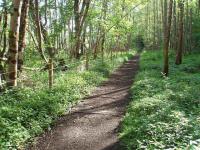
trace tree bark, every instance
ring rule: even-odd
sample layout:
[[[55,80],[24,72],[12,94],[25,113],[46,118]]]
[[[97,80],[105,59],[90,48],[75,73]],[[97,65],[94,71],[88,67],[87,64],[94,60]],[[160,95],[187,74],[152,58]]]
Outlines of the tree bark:
[[[7,85],[8,87],[12,87],[17,86],[17,69],[18,51],[18,46],[19,32],[20,20],[21,4],[21,0],[13,0],[12,5],[13,3],[13,12],[11,14],[10,27],[9,40],[8,61],[8,78]]]
[[[192,50],[192,36],[193,38],[192,27],[193,15],[193,11],[191,7],[190,9],[190,15],[189,28],[189,52],[193,51]]]
[[[105,44],[106,36],[105,29],[106,28],[102,27],[102,31],[100,32],[102,32],[101,47],[102,61],[104,61],[104,55],[105,51],[104,53],[105,46]],[[102,20],[105,22],[107,14],[107,6],[108,8],[107,4],[108,5],[106,0],[104,0],[103,3],[102,7],[103,5],[102,13]]]
[[[74,51],[75,55],[74,55],[76,59],[79,59],[80,58],[80,54],[79,50],[80,52],[81,41],[80,39],[84,23],[85,23],[85,20],[87,16],[91,0],[84,0],[82,4],[81,10],[79,10],[80,5],[80,1],[78,0],[74,0],[74,6],[75,22],[75,38],[74,43],[75,41]]]
[[[175,64],[178,65],[180,65],[182,63],[183,43],[183,25],[184,9],[184,0],[180,0],[178,4],[179,6],[180,11],[179,20],[179,32],[178,43],[178,47],[177,51],[176,60]]]
[[[173,15],[173,32],[172,45],[173,43],[172,48],[175,50],[177,50],[177,13],[176,8],[177,10],[176,4],[176,0],[174,0]]]
[[[4,56],[6,52],[7,46],[7,32],[6,34],[8,23],[8,15],[7,8],[5,5],[4,16],[4,28],[3,26],[4,34],[3,38],[4,36],[3,41],[3,49],[1,53],[1,57],[5,57]],[[6,3],[5,1],[4,3]]]
[[[39,52],[41,56],[41,58],[45,60],[46,64],[48,62],[44,54],[44,52],[42,46],[42,33],[41,24],[39,12],[39,5],[38,0],[35,0],[35,12],[36,16],[35,14],[35,20],[37,28],[38,42]]]
[[[79,0],[74,0],[74,8],[75,22],[75,47],[74,52],[75,50],[74,55],[74,57],[78,59],[79,57],[80,40],[80,34],[79,36],[80,30],[80,19],[79,4]]]
[[[169,56],[168,56],[170,36],[171,28],[172,13],[173,1],[174,0],[170,0],[169,5],[168,17],[167,26],[165,26],[164,41],[164,68],[163,72],[165,76],[168,76],[169,72]],[[166,4],[166,0],[165,0],[165,4]]]
[[[27,24],[28,18],[29,6],[29,2],[31,1],[27,0],[24,0],[22,5],[21,16],[20,22],[20,26],[19,33],[20,31],[19,40],[18,55],[18,69],[21,73],[22,70],[23,62],[23,52],[25,48],[26,44],[26,34]]]

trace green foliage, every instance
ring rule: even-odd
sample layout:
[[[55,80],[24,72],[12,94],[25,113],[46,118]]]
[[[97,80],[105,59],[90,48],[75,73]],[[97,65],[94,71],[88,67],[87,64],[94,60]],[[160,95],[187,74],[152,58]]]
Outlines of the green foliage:
[[[199,27],[200,25],[200,21],[199,16],[195,16],[194,18],[193,16],[192,32],[193,36],[193,43],[195,50],[198,49],[199,51],[200,43],[200,31]]]
[[[132,91],[133,99],[129,107],[123,122],[122,130],[120,136],[123,144],[128,150],[139,149],[147,149],[151,150],[158,149],[200,149],[200,91],[200,54],[193,54],[186,57],[183,65],[179,66],[174,66],[174,58],[171,53],[170,68],[170,78],[165,78],[161,75],[162,53],[153,51],[154,52],[145,52],[142,54],[140,70],[136,78],[134,85],[131,90]]]
[[[47,81],[48,77],[46,73],[41,72],[36,75],[33,75],[33,82],[37,82],[39,80],[40,84],[38,83],[34,89],[32,88],[15,89],[7,91],[0,96],[0,150],[15,149],[22,149],[26,141],[40,134],[59,116],[66,112],[71,106],[75,104],[84,96],[88,95],[91,90],[100,83],[106,79],[111,72],[123,62],[122,60],[127,59],[132,54],[124,54],[122,55],[117,55],[116,59],[111,60],[107,56],[102,66],[101,63],[103,62],[100,60],[90,62],[93,64],[89,71],[82,72],[78,72],[74,70],[68,71],[68,73],[64,73],[60,72],[56,73],[55,83],[54,87],[50,91],[47,87]]]

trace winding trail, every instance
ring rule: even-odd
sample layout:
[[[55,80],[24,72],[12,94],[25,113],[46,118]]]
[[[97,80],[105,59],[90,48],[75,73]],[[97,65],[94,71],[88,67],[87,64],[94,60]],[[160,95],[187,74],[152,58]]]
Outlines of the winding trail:
[[[131,60],[127,62],[118,69],[110,76],[109,80],[105,82],[92,93],[89,97],[85,98],[82,102],[72,109],[71,113],[67,115],[60,118],[57,122],[52,130],[46,133],[38,139],[38,143],[30,149],[35,150],[121,150],[119,141],[118,136],[118,130],[122,119],[125,113],[125,110],[130,98],[129,90],[133,82],[134,76],[136,75],[139,65],[139,55],[135,55]]]

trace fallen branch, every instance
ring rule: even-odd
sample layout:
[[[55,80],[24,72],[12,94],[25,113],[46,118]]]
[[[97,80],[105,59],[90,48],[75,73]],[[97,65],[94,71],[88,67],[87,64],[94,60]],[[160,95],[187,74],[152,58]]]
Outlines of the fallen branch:
[[[22,67],[22,69],[26,70],[35,71],[39,71],[43,69],[41,68],[34,68],[26,67]]]

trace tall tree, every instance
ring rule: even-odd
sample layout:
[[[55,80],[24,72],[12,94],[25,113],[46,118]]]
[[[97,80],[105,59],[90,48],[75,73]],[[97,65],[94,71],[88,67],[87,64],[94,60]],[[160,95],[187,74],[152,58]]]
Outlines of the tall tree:
[[[18,70],[21,71],[22,71],[23,59],[23,52],[25,48],[26,44],[26,38],[25,34],[26,36],[27,22],[28,18],[29,4],[30,0],[23,0],[22,8],[21,13],[20,26],[19,33],[20,31],[19,39],[18,54]]]
[[[171,45],[172,49],[177,50],[177,13],[176,0],[174,0],[173,4],[174,2],[173,11],[173,25],[172,32]]]
[[[81,43],[80,37],[83,29],[83,26],[85,22],[85,20],[87,16],[91,0],[83,0],[82,5],[80,5],[80,0],[74,0],[74,7],[75,23],[75,36],[74,43],[75,41],[74,48],[74,54],[75,58],[79,59],[80,57],[80,51],[79,53],[80,49]]]
[[[102,32],[101,47],[102,61],[104,59],[104,55],[105,43],[106,38],[105,27],[102,27],[101,32]],[[102,5],[103,6],[102,13],[102,21],[105,22],[106,21],[107,9],[108,6],[106,5],[108,5],[107,2],[108,4],[107,0],[103,0]]]
[[[184,21],[183,23],[184,13],[184,0],[179,0],[178,4],[179,10],[179,28],[178,47],[176,56],[176,60],[175,64],[178,65],[180,65],[182,63],[183,47],[183,29]]]
[[[20,22],[21,2],[23,1],[19,0],[13,0],[12,5],[13,5],[12,10],[10,22],[9,42],[9,46],[8,55],[9,55],[8,60],[8,79],[7,84],[9,87],[16,86],[17,86],[17,70],[18,52],[18,48],[19,30]]]
[[[4,57],[5,54],[7,49],[7,34],[6,30],[7,32],[8,20],[8,13],[7,6],[7,2],[8,1],[4,0],[4,20],[3,31],[4,35],[3,44],[3,49],[1,53],[1,57]]]
[[[171,27],[172,14],[173,0],[170,0],[169,4],[169,8],[168,15],[166,15],[166,17],[168,16],[168,19],[164,19],[168,21],[164,21],[168,23],[167,24],[165,27],[164,32],[164,69],[163,71],[164,75],[168,76],[169,72],[169,58],[168,54],[169,48],[170,35]],[[164,5],[166,5],[167,4],[167,0],[165,0]],[[166,7],[165,8],[166,10]]]
[[[40,56],[41,54],[41,58],[45,60],[46,63],[47,61],[47,60],[44,54],[44,51],[42,45],[43,47],[42,33],[41,22],[39,10],[39,4],[38,0],[35,0],[35,9],[34,7],[35,13],[35,21],[37,28],[38,45]],[[33,7],[33,2],[32,5]]]

